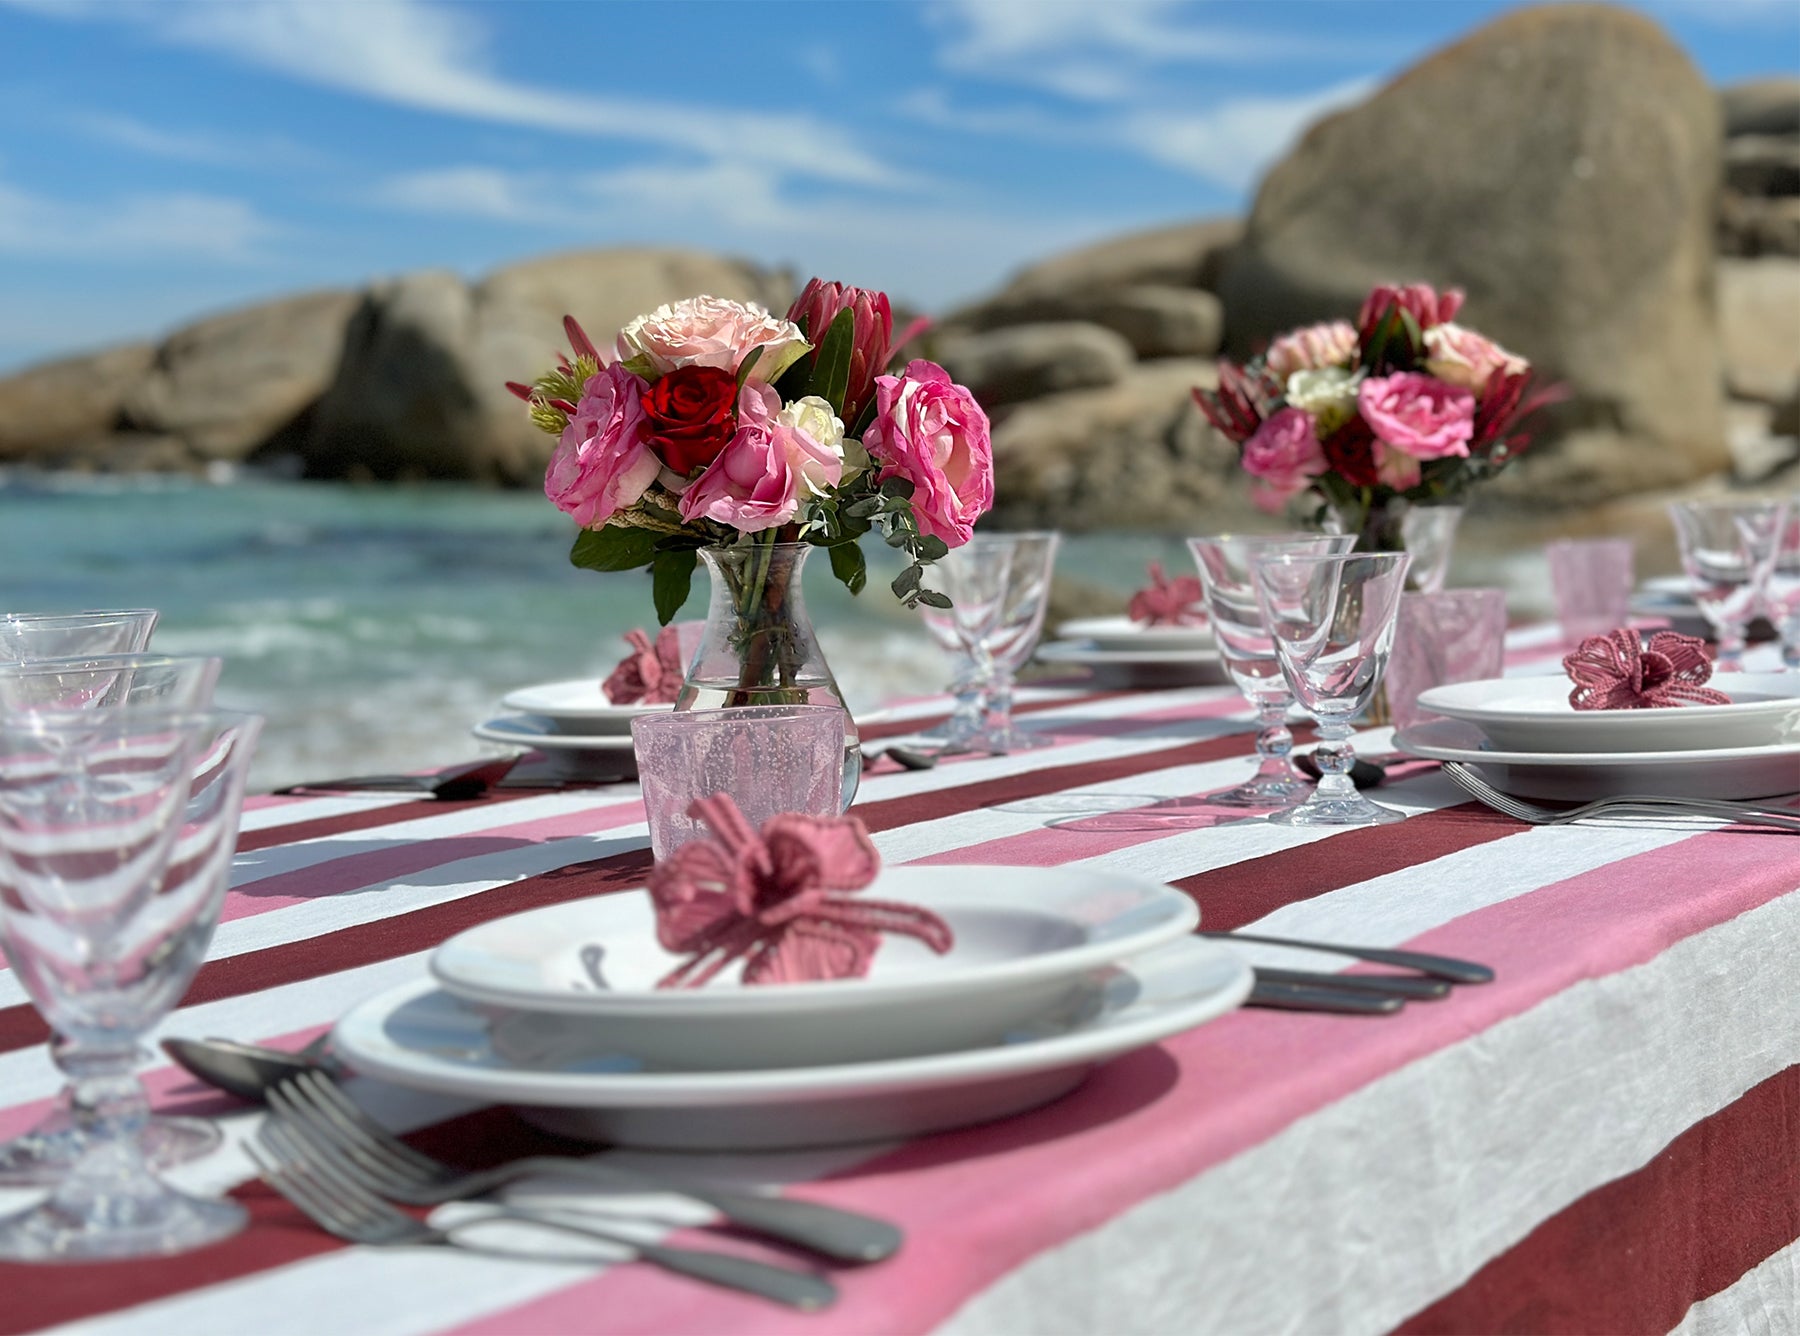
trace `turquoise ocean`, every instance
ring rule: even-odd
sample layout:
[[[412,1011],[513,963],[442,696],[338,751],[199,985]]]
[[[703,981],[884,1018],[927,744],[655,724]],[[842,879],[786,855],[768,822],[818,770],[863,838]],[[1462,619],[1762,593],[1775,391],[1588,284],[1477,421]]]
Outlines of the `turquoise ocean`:
[[[504,692],[531,683],[605,674],[623,653],[626,629],[654,624],[647,575],[597,574],[568,566],[572,525],[540,496],[449,485],[350,485],[252,480],[213,483],[184,477],[0,476],[0,577],[9,611],[63,611],[107,607],[156,607],[163,614],[151,648],[170,653],[218,654],[225,660],[218,703],[268,716],[252,784],[258,790],[311,779],[451,764],[483,753],[468,729],[497,712]],[[831,578],[823,558],[809,566],[806,596],[828,658],[849,700],[858,709],[941,686],[948,666],[916,622],[884,589],[897,567],[871,542],[871,584],[854,598]],[[1059,565],[1090,583],[1133,589],[1153,556],[1182,571],[1189,561],[1178,540],[1142,535],[1078,536],[1065,545]],[[703,576],[683,616],[704,615]]]

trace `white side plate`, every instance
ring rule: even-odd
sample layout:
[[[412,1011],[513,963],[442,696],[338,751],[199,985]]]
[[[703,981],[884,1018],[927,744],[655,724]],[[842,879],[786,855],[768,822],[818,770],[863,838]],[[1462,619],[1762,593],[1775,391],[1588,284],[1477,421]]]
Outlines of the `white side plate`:
[[[1124,616],[1073,619],[1057,626],[1057,634],[1066,640],[1087,640],[1096,650],[1202,650],[1214,648],[1215,642],[1211,629],[1205,625],[1187,626],[1145,625]]]
[[[644,714],[672,710],[670,703],[613,705],[605,696],[599,678],[585,678],[533,685],[514,690],[502,698],[502,705],[509,709],[555,721],[561,733],[605,733],[628,734],[631,719]]]

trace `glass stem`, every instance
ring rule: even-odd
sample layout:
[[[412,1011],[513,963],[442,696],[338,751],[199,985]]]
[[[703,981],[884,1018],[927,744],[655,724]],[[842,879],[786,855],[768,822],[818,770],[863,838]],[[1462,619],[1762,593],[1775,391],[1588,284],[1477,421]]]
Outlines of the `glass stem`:
[[[1746,647],[1745,627],[1737,625],[1720,627],[1718,638],[1718,651],[1715,658],[1715,671],[1742,671],[1742,657]]]
[[[989,731],[1004,733],[1011,727],[1013,684],[1012,673],[995,665],[990,671],[985,688],[983,705],[984,725]]]
[[[968,738],[980,731],[985,710],[986,684],[974,663],[970,661],[965,671],[959,674],[952,686],[954,705],[947,727],[951,738]]]
[[[1320,740],[1312,755],[1322,773],[1316,789],[1317,800],[1354,799],[1358,794],[1349,774],[1354,761],[1353,748],[1349,740],[1353,731],[1349,721],[1320,719],[1318,731]]]
[[[1285,723],[1288,705],[1284,697],[1260,700],[1257,704],[1259,730],[1256,740],[1256,749],[1260,763],[1254,779],[1289,779],[1293,777],[1289,761],[1293,740],[1292,733]]]
[[[148,1103],[135,1071],[139,1056],[135,1043],[102,1047],[85,1045],[60,1034],[53,1037],[51,1048],[52,1059],[69,1080],[70,1114],[77,1129],[86,1136],[101,1139],[124,1138],[134,1142],[149,1119]]]

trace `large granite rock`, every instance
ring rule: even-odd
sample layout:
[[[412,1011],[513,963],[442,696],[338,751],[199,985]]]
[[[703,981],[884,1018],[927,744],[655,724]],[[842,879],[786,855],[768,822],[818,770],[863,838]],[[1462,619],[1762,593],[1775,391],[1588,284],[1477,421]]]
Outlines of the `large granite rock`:
[[[1576,506],[1626,491],[1672,485],[1728,466],[1713,309],[1712,244],[1722,148],[1720,101],[1678,47],[1649,18],[1607,5],[1569,4],[1515,10],[1420,63],[1364,103],[1316,124],[1261,184],[1242,244],[1228,257],[1221,281],[1229,346],[1242,355],[1292,324],[1352,314],[1372,283],[1413,278],[1467,290],[1466,320],[1571,384],[1574,400],[1559,409],[1548,440],[1504,483],[1517,492]]]
[[[1217,298],[1205,290],[1146,284],[1112,288],[1093,288],[1025,296],[1002,294],[985,303],[958,313],[945,323],[948,329],[966,328],[981,331],[1048,322],[1081,322],[1110,330],[1125,340],[1136,358],[1207,356],[1218,352],[1222,342],[1223,310]]]
[[[148,373],[133,386],[123,405],[125,423],[137,432],[180,438],[199,459],[242,460],[261,448],[288,449],[305,435],[309,413],[337,371],[347,324],[359,301],[358,293],[340,290],[311,293],[220,314],[179,330],[162,344]]]
[[[1778,197],[1753,196],[1727,190],[1721,198],[1717,248],[1721,255],[1744,257],[1768,255],[1800,257],[1800,196]]]
[[[1002,527],[1055,527],[1070,530],[1157,528],[1180,532],[1227,498],[1247,505],[1236,448],[1206,425],[1192,404],[1191,389],[1216,384],[1216,366],[1211,360],[1171,359],[1138,365],[1114,385],[1055,394],[1013,408],[996,424],[993,437],[997,477],[995,522]]]
[[[1733,137],[1726,141],[1724,163],[1725,183],[1730,190],[1753,196],[1776,197],[1800,195],[1800,134],[1788,135],[1754,135]]]
[[[1778,77],[1743,82],[1723,88],[1720,94],[1723,109],[1725,132],[1730,136],[1800,134],[1800,77]]]
[[[1800,386],[1800,260],[1766,256],[1757,260],[1721,259],[1718,263],[1720,330],[1727,385],[1733,395],[1777,406],[1792,397]]]
[[[1133,366],[1133,350],[1120,335],[1092,323],[1062,322],[1023,324],[960,337],[942,343],[938,350],[942,363],[955,379],[968,387],[985,407],[992,408],[1063,391],[1113,384]]]
[[[34,366],[0,381],[0,461],[54,462],[72,447],[107,438],[117,427],[125,397],[150,368],[156,351],[151,343],[136,343]]]
[[[1031,298],[1088,290],[1147,284],[1175,287],[1210,287],[1216,279],[1219,259],[1242,235],[1242,222],[1234,217],[1206,219],[1130,234],[1048,258],[1021,270],[998,294],[1002,300]]]
[[[320,405],[303,455],[311,476],[450,477],[520,485],[537,481],[554,442],[531,426],[520,403],[503,388],[506,380],[529,381],[549,367],[566,343],[560,319],[571,313],[602,343],[633,316],[667,302],[702,293],[755,301],[783,311],[792,296],[791,278],[730,259],[674,250],[612,250],[550,256],[497,271],[473,288],[449,272],[422,272],[373,286],[350,322],[342,362]]]

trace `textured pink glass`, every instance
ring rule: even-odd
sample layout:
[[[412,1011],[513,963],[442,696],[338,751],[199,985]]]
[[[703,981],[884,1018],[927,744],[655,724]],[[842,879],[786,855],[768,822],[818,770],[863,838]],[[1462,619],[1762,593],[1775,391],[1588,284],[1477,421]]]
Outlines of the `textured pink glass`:
[[[1501,675],[1506,613],[1504,591],[1493,587],[1404,594],[1399,603],[1394,644],[1385,679],[1391,716],[1397,728],[1440,717],[1417,707],[1419,693],[1438,685],[1495,678]]]
[[[847,716],[837,706],[751,706],[639,716],[630,722],[654,855],[659,861],[706,830],[686,813],[695,799],[728,793],[754,828],[776,814],[793,812],[816,816],[838,816],[841,811]]]
[[[1634,548],[1630,539],[1599,539],[1591,540],[1561,540],[1548,544],[1547,551],[1552,589],[1565,642],[1574,645],[1589,636],[1602,634],[1627,625],[1629,603],[1634,584]]]

